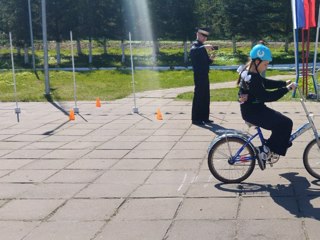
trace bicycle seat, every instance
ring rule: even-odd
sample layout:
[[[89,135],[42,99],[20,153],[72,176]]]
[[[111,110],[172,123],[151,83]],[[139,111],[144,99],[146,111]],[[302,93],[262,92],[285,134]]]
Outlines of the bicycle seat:
[[[249,122],[245,121],[245,123],[249,128],[251,127],[255,127],[257,126]]]

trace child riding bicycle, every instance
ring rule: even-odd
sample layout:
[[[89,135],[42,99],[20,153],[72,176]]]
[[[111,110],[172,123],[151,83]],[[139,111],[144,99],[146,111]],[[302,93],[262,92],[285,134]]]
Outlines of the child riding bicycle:
[[[258,164],[262,171],[266,168],[266,163],[271,157],[274,154],[285,156],[287,148],[291,146],[289,140],[292,130],[293,123],[292,120],[279,112],[268,107],[265,103],[276,101],[282,97],[291,90],[295,89],[296,85],[289,80],[287,81],[278,81],[267,79],[261,76],[261,73],[265,71],[268,67],[269,62],[273,61],[270,49],[262,44],[259,44],[254,46],[250,52],[250,61],[243,67],[238,68],[239,78],[237,83],[239,87],[239,91],[238,93],[242,117],[245,121],[262,128],[271,131],[271,135],[264,145],[257,148],[258,156]]]

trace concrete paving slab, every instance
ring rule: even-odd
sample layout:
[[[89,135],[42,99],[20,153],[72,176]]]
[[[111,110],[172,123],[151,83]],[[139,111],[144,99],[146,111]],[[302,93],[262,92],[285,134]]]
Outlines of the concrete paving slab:
[[[13,200],[7,203],[0,208],[0,220],[10,220],[27,221],[42,220],[49,216],[53,211],[62,205],[64,201],[63,200],[41,199],[43,200],[33,199],[21,199],[17,200]]]
[[[41,223],[40,222],[34,221],[30,222],[20,221],[0,221],[0,230],[2,238],[8,240],[17,240],[21,239],[29,233],[37,226]]]
[[[62,170],[55,174],[49,178],[46,179],[45,182],[50,183],[86,183],[94,181],[94,180],[100,176],[103,172],[102,170],[89,170],[85,169],[87,170]]]
[[[190,219],[217,220],[230,219],[228,220],[236,219],[238,210],[239,200],[237,197],[231,198],[219,198],[216,197],[212,198],[188,198],[184,200],[178,212],[176,219],[180,220],[184,219],[185,220]]]
[[[43,150],[33,149],[31,150],[25,149],[21,150],[17,150],[10,152],[11,153],[5,155],[5,158],[11,158],[18,159],[25,158],[23,159],[29,158],[33,159],[42,157],[43,156],[53,150],[46,149],[48,150],[41,149]]]
[[[105,183],[126,184],[141,184],[145,182],[145,181],[149,176],[151,172],[152,171],[124,170],[109,170],[104,173],[97,179],[96,178],[95,183]]]
[[[116,211],[120,205],[124,201],[120,199],[71,199],[64,205],[55,212],[54,215],[49,218],[48,221],[99,221],[108,220]]]
[[[174,222],[173,226],[172,226],[164,239],[171,240],[191,240],[195,239],[210,240],[220,240],[218,239],[230,240],[235,239],[236,233],[236,221],[227,221],[221,220],[217,221],[209,220],[180,220]]]
[[[1,159],[0,169],[3,170],[13,170],[18,169],[34,161],[34,159]]]
[[[238,239],[248,239],[252,240],[259,239],[278,239],[297,240],[306,239],[305,233],[302,227],[302,220],[297,219],[291,220],[293,219],[273,219],[271,220],[244,220],[239,223],[238,228]]]
[[[160,159],[121,159],[123,160],[119,160],[115,165],[113,165],[111,169],[114,170],[151,170],[155,168],[159,163],[162,160]]]
[[[112,221],[108,223],[97,237],[97,239],[106,240],[138,240],[145,239],[162,240],[164,235],[165,235],[166,231],[170,225],[171,221],[167,220],[146,221],[144,220],[136,220],[134,221]]]
[[[297,217],[301,217],[301,213],[300,213],[297,201],[294,197],[281,197],[275,196],[273,197],[259,197],[259,201],[253,198],[243,198],[241,202],[241,208],[239,214],[239,219],[293,219]]]
[[[147,199],[131,199],[125,202],[122,207],[114,218],[114,220],[120,221],[127,220],[167,220],[173,218],[181,202],[181,198],[151,198]]]
[[[28,199],[69,199],[71,198],[82,189],[87,185],[85,184],[80,184],[74,183],[70,184],[62,183],[64,184],[58,183],[44,183],[40,184],[36,184],[31,186],[27,189],[23,190],[25,191],[21,193],[15,198]]]
[[[127,182],[128,183],[110,183],[90,184],[84,189],[75,196],[77,198],[125,198],[129,196],[140,184]]]
[[[88,159],[83,159],[74,160],[72,163],[65,167],[65,169],[72,170],[81,170],[79,169],[86,170],[99,170],[108,169],[115,165],[119,160],[120,159],[92,159],[94,158]]]
[[[38,160],[30,160],[30,162],[21,167],[21,170],[33,169],[36,170],[58,170],[62,169],[66,167],[76,160],[72,159],[43,159],[45,160],[40,159]],[[17,161],[19,160],[15,160],[13,161]]]
[[[40,183],[47,179],[51,176],[55,174],[58,170],[15,170],[4,176],[1,179],[2,182],[11,183],[21,183],[19,184],[26,183]]]
[[[194,170],[198,169],[202,162],[202,160],[201,158],[197,159],[166,159],[166,158],[161,161],[161,163],[157,166],[157,170]]]
[[[166,184],[160,183],[158,184],[145,184],[136,189],[131,195],[131,197],[138,198],[155,198],[168,197],[175,198],[180,197],[184,197],[185,194],[189,187],[189,184]]]
[[[94,221],[86,222],[88,221],[78,222],[62,222],[45,222],[43,223],[24,238],[26,240],[41,240],[45,239],[56,240],[86,240],[91,239],[95,237],[95,233],[99,231],[102,226],[103,226],[104,222]]]

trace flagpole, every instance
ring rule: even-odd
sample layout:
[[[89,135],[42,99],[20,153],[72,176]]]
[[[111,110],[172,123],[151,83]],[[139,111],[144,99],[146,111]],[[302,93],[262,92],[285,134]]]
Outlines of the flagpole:
[[[320,20],[320,6],[319,4],[318,20],[316,34],[316,38],[314,50],[313,70],[312,74],[314,87],[316,96],[318,101],[320,97],[319,95],[319,91],[318,80],[317,75],[318,75],[316,70],[317,66],[316,67],[317,61],[317,52],[319,36]]]
[[[298,29],[297,25],[296,4],[296,0],[291,0],[292,13],[293,25],[293,36],[294,40],[295,58],[295,63],[296,77],[295,81],[297,85],[298,84],[299,78],[299,69],[298,54],[299,48],[297,40],[298,40]],[[295,96],[296,91],[294,90],[293,90],[292,95],[292,97],[296,97]]]

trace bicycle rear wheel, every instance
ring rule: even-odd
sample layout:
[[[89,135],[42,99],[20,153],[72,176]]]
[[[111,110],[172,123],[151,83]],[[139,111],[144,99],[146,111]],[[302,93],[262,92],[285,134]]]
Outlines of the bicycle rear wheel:
[[[303,162],[306,169],[310,175],[317,179],[320,179],[320,150],[317,144],[316,138],[307,145],[304,151],[303,158]]]
[[[208,158],[208,166],[211,172],[215,178],[222,182],[227,183],[239,183],[243,181],[249,177],[252,173],[254,169],[255,165],[255,153],[253,148],[249,144],[244,148],[235,162],[231,161],[233,157],[238,151],[247,142],[243,139],[235,136],[228,137],[228,136],[221,139],[214,144],[209,151]]]

